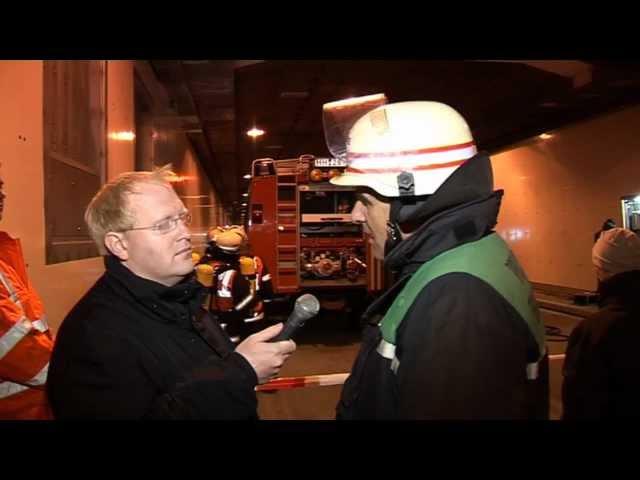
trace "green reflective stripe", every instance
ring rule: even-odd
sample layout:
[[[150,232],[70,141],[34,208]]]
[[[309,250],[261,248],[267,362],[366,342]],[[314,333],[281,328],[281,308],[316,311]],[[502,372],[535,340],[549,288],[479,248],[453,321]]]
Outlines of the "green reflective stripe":
[[[499,293],[519,314],[526,323],[537,342],[541,357],[545,353],[544,327],[533,295],[533,290],[517,260],[501,237],[494,233],[477,241],[465,244],[443,253],[421,266],[407,283],[389,309],[382,321],[380,326],[383,338],[389,343],[396,345],[396,331],[414,300],[429,282],[443,275],[456,272],[470,274],[484,281]]]

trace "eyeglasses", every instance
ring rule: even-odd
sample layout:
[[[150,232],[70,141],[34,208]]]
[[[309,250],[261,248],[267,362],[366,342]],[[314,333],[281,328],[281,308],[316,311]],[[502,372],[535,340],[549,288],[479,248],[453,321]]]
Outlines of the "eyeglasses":
[[[176,229],[180,220],[185,226],[189,226],[192,220],[192,216],[189,211],[185,211],[176,216],[169,218],[163,220],[151,226],[141,227],[133,227],[122,231],[137,230],[151,230],[160,234],[165,234],[170,232]]]

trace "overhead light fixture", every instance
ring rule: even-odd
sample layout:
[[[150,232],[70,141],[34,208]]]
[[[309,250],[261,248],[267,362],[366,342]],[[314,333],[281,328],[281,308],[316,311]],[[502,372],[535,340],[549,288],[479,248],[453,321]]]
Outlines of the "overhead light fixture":
[[[248,173],[249,174],[246,174],[242,177],[245,179],[251,179],[252,177],[252,175]]]
[[[244,207],[248,206],[247,205],[247,203],[242,203],[241,205]]]
[[[243,197],[247,197],[250,195],[247,193],[243,193],[242,195]]]
[[[134,140],[136,136],[134,132],[132,131],[116,131],[118,132],[113,132],[109,134],[109,138],[110,138],[114,140],[127,141],[132,141]]]
[[[539,134],[539,138],[543,140],[545,140],[549,139],[553,137],[553,135],[546,133],[544,133],[540,135]]]
[[[255,127],[253,127],[253,128],[247,131],[247,135],[253,138],[256,138],[265,134],[264,130],[259,129]]]

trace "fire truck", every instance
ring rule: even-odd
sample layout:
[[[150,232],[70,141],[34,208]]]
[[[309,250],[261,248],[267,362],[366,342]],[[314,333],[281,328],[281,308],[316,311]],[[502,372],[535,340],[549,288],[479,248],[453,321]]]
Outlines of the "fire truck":
[[[372,256],[371,247],[361,225],[352,222],[350,213],[356,201],[355,188],[332,185],[328,179],[340,174],[346,165],[336,158],[317,158],[312,155],[303,155],[298,158],[277,160],[266,158],[254,160],[249,191],[249,211],[247,229],[251,251],[262,258],[272,276],[274,293],[291,297],[308,291],[318,297],[323,308],[356,314],[371,295],[375,295],[383,288],[384,274],[381,262]]]

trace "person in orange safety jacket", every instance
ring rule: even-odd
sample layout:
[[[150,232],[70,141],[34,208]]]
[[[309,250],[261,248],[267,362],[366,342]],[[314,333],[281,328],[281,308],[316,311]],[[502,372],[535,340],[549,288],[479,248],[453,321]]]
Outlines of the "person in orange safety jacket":
[[[52,418],[46,397],[45,388],[50,357],[53,347],[53,340],[47,324],[42,302],[28,278],[20,241],[9,236],[6,232],[0,231],[0,420],[45,419]],[[6,195],[3,190],[3,181],[0,177],[0,222],[2,217]]]
[[[208,233],[208,248],[196,268],[199,278],[203,276],[203,265],[211,266],[211,280],[202,282],[211,289],[211,294],[208,309],[215,312],[234,344],[264,328],[265,321],[264,302],[270,302],[273,295],[270,275],[261,259],[257,256],[241,254],[242,247],[246,247],[247,237],[242,226],[232,225],[213,228]]]

